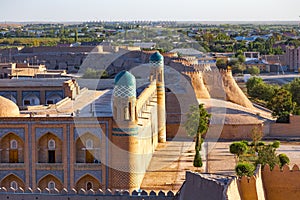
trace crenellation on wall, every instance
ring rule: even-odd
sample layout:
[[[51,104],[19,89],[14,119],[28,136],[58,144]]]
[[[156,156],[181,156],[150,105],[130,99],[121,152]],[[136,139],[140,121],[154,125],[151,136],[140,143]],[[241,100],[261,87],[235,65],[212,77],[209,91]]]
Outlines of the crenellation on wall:
[[[67,197],[71,200],[94,200],[98,198],[102,198],[114,200],[115,199],[136,199],[147,198],[161,200],[166,200],[170,199],[174,200],[179,199],[179,196],[171,191],[160,191],[157,193],[153,191],[147,191],[143,190],[139,191],[135,190],[130,193],[128,190],[113,190],[107,189],[103,192],[101,189],[97,190],[89,189],[91,190],[86,190],[82,188],[79,190],[74,189],[68,190],[65,188],[59,190],[55,188],[50,190],[51,189],[46,188],[42,190],[38,187],[34,192],[30,187],[25,190],[21,188],[16,190],[12,188],[8,188],[2,187],[0,190],[0,200],[5,198],[10,199],[19,199],[21,194],[23,200],[40,199],[46,200],[55,198],[61,200],[59,199],[64,199]]]
[[[291,200],[298,199],[300,195],[300,174],[299,167],[298,165],[290,166],[285,166],[281,168],[279,166],[275,166],[272,171],[268,165],[266,165],[262,171],[263,182],[266,194],[266,198],[271,200]]]

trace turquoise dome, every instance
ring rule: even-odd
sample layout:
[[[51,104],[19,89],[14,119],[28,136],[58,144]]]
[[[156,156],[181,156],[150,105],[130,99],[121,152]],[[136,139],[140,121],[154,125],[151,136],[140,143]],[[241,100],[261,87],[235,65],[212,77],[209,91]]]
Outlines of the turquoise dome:
[[[112,94],[116,97],[120,97],[124,98],[131,97],[136,97],[136,80],[134,76],[130,73],[127,71],[122,71],[116,75],[115,78],[114,83],[115,81],[114,94]]]
[[[116,86],[117,85],[130,86],[134,86],[136,85],[136,81],[135,77],[132,74],[127,71],[122,71],[120,72],[116,75],[114,81]]]
[[[163,57],[159,52],[156,52],[150,56],[150,62],[162,62],[164,58]]]

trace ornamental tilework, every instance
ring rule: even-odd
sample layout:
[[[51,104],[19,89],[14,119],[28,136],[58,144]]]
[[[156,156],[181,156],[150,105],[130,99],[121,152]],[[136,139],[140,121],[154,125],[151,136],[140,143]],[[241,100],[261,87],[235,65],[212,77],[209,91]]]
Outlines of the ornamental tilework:
[[[15,91],[2,91],[4,92],[0,92],[0,96],[7,97],[11,96],[15,98],[16,100],[17,98],[17,92]]]
[[[60,139],[63,140],[63,128],[36,128],[36,138],[37,140],[45,134],[47,133],[51,133],[55,135]]]
[[[4,136],[9,133],[13,133],[17,135],[23,139],[23,141],[25,140],[25,136],[24,129],[22,128],[1,128],[0,131],[0,138]]]
[[[77,138],[86,133],[90,133],[96,136],[101,139],[102,139],[102,136],[103,132],[99,124],[99,127],[97,128],[74,128],[74,132],[75,132],[74,136],[74,140],[77,140]]]
[[[52,96],[53,95],[57,95],[61,97],[62,99],[63,97],[63,91],[57,90],[59,91],[46,91],[45,95],[46,99]]]
[[[102,171],[100,170],[86,170],[82,171],[76,170],[75,173],[75,183],[81,178],[86,175],[91,175],[97,179],[98,179],[101,184],[102,182]]]
[[[62,182],[64,182],[63,177],[64,175],[63,170],[37,170],[36,173],[36,183],[37,183],[44,177],[48,175],[52,175],[59,179]]]
[[[25,182],[25,170],[4,170],[2,171],[1,169],[0,174],[0,181],[6,177],[12,174],[18,177],[24,182]]]
[[[118,85],[116,86],[115,87],[113,95],[116,97],[135,97],[136,95],[136,88],[137,87],[133,86]]]
[[[158,67],[162,67],[164,63],[162,62],[164,61],[150,61],[150,64],[153,66]]]

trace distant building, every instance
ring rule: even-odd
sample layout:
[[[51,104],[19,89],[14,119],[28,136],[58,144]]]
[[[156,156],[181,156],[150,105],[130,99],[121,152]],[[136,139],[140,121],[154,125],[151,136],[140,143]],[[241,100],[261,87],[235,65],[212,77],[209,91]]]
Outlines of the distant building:
[[[244,64],[246,65],[246,69],[250,68],[254,66],[258,67],[259,68],[261,72],[270,72],[270,68],[268,63],[263,60],[259,59],[251,59],[247,60]]]
[[[247,58],[255,58],[259,59],[260,57],[260,53],[258,52],[244,52],[244,56]]]
[[[156,43],[150,42],[135,42],[133,45],[133,46],[138,47],[140,47],[142,49],[154,49],[156,45]]]
[[[24,78],[22,77],[31,78],[36,77],[53,78],[57,78],[66,75],[66,70],[47,70],[46,66],[44,65],[29,65],[29,63],[0,63],[0,79],[7,78]]]
[[[286,64],[288,68],[289,71],[294,72],[299,72],[300,64],[300,47],[297,48],[293,47],[287,47],[286,49],[285,58]]]

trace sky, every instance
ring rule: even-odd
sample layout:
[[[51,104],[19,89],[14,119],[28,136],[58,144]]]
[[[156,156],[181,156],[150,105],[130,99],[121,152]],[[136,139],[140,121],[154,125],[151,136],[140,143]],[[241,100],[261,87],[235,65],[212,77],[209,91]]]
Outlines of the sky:
[[[0,22],[11,21],[17,22],[40,21],[66,22],[69,21],[97,21],[101,20],[108,21],[122,21],[143,20],[162,21],[160,20],[177,21],[300,21],[300,1],[298,0],[205,0],[113,0],[0,0]]]

